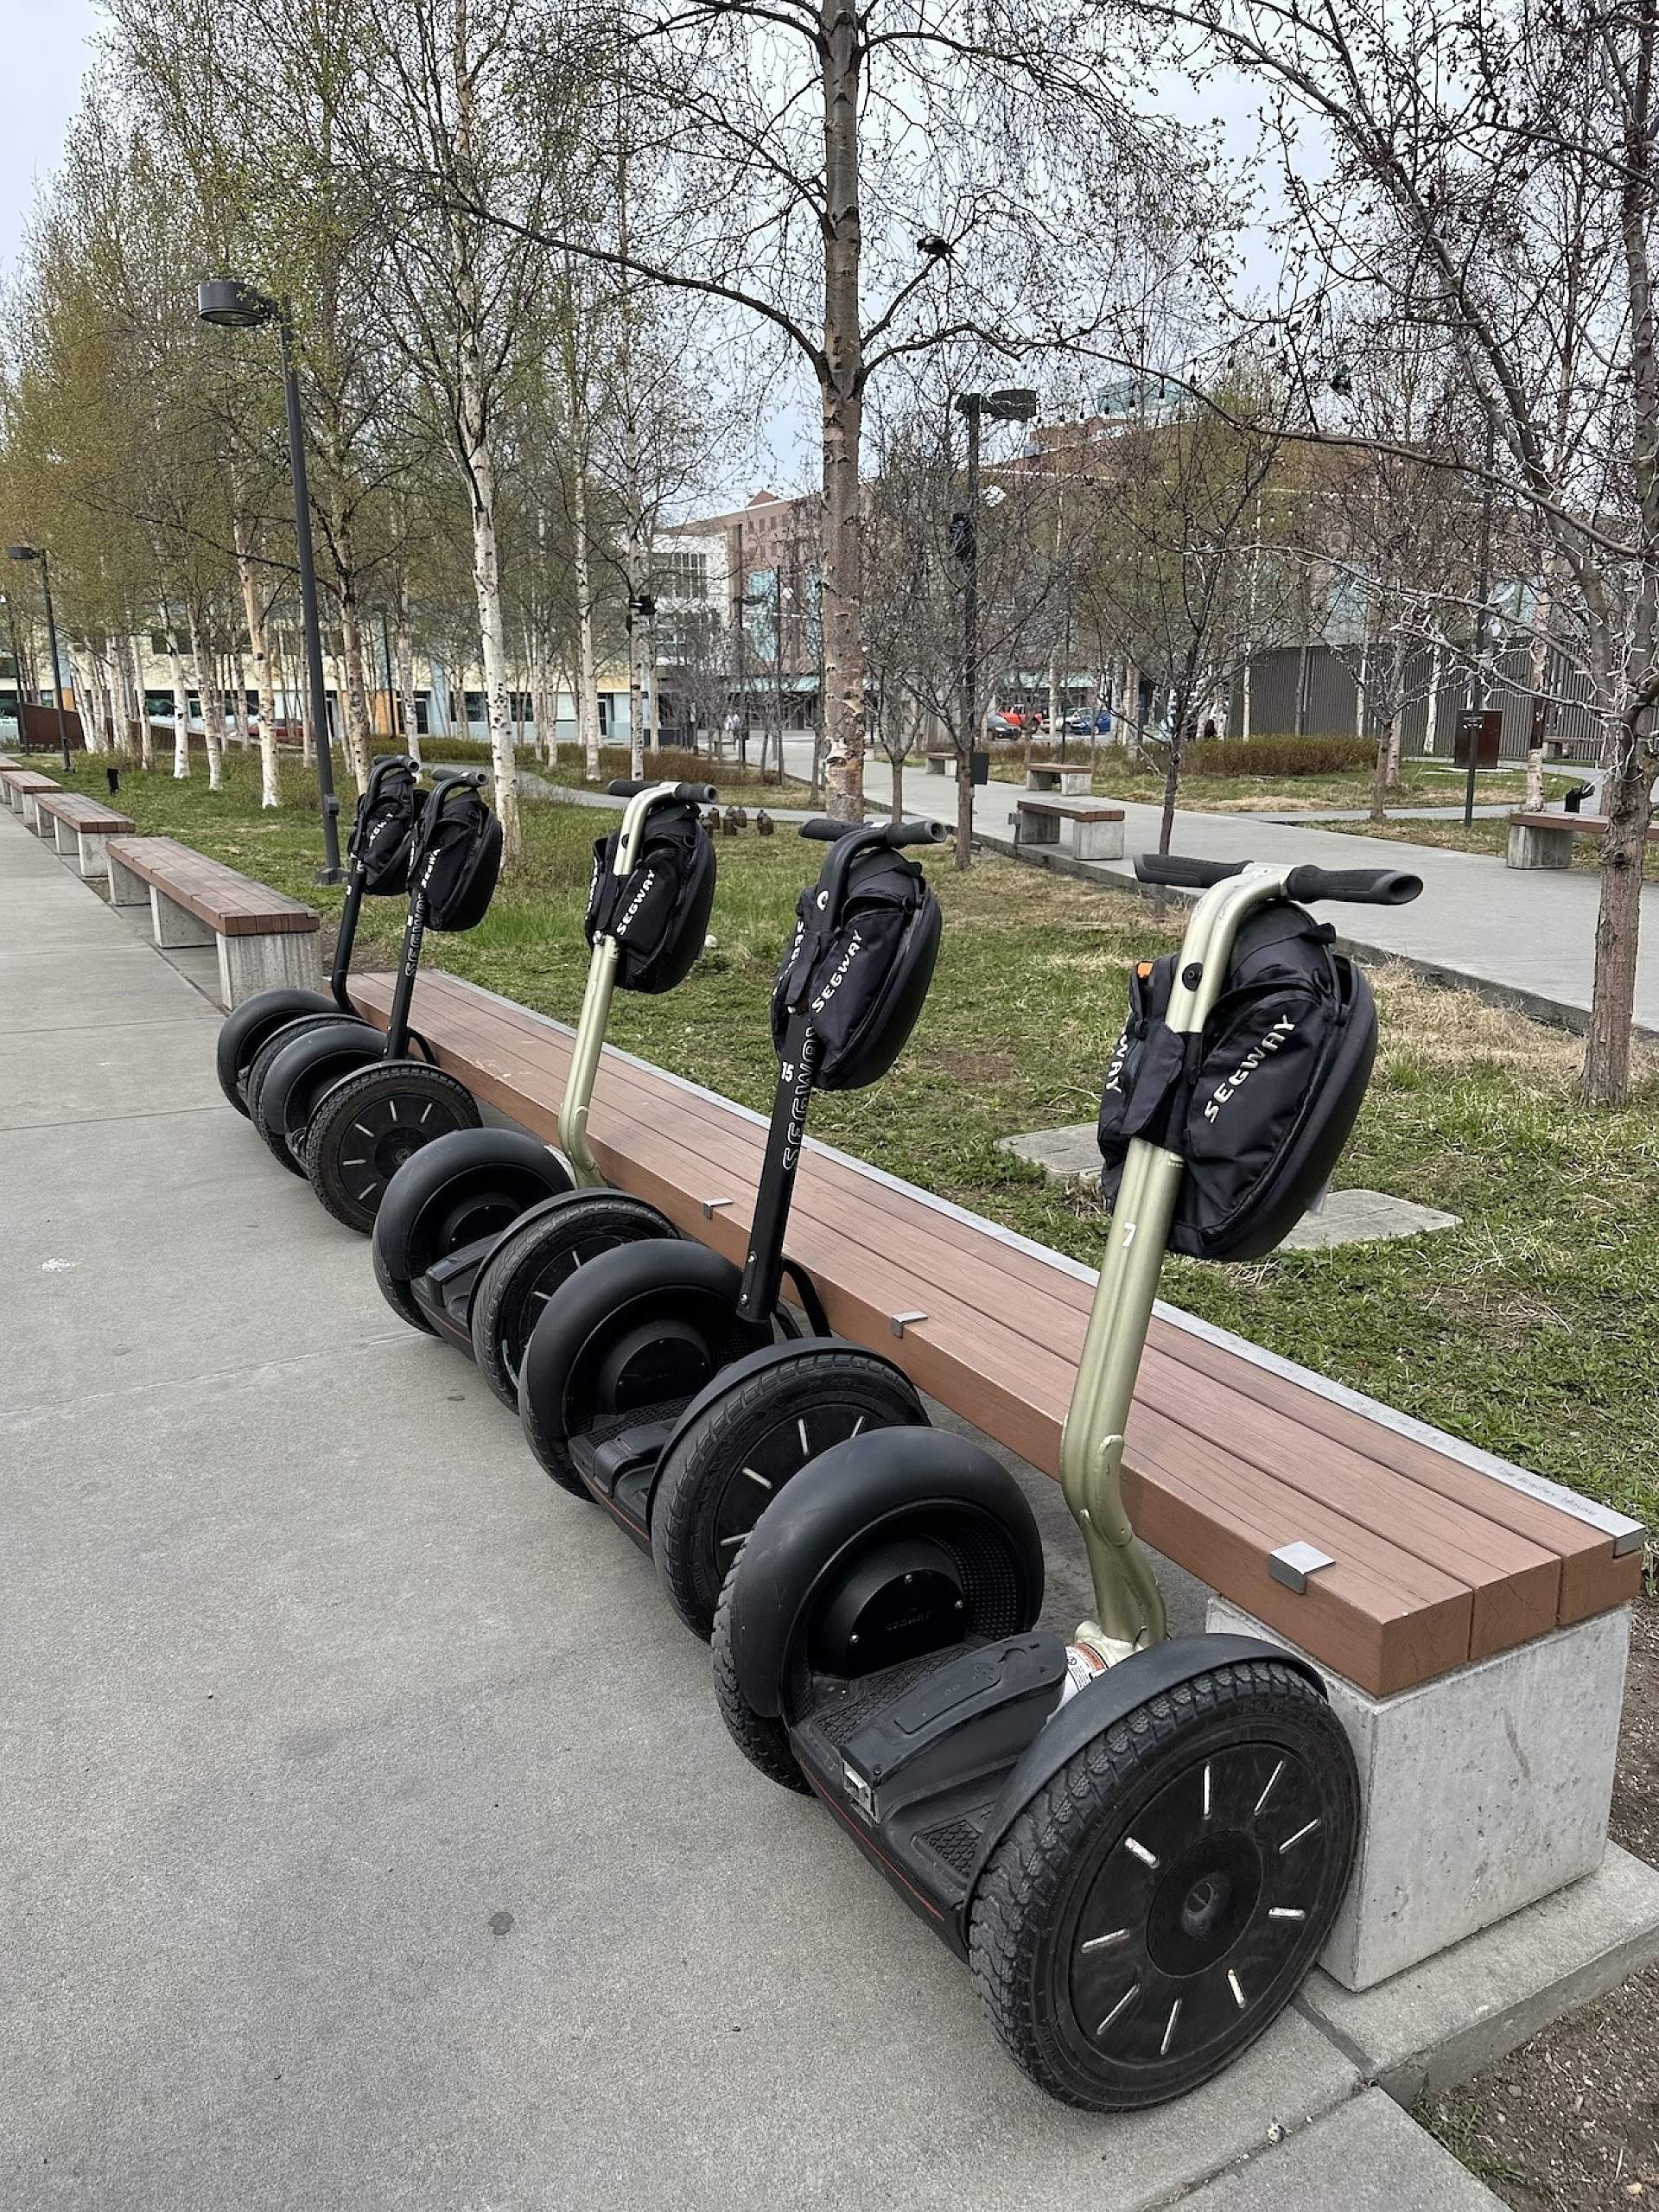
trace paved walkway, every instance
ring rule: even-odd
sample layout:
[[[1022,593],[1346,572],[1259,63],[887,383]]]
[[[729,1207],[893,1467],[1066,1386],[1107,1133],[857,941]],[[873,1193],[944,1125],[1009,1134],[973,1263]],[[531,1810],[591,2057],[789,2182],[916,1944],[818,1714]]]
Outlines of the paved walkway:
[[[1011,2212],[1061,2203],[1139,2212],[1219,2175],[1205,2208],[1491,2207],[1493,2201],[1379,2092],[1359,2099],[1356,2068],[1311,2018],[1292,2012],[1238,2068],[1189,2101],[1122,2121],[1054,2107],[1010,2066],[981,2019],[967,1975],[855,1857],[817,1806],[772,1789],[732,1751],[713,1707],[706,1656],[658,1600],[652,1567],[598,1514],[553,1491],[467,1363],[393,1322],[373,1286],[365,1244],[333,1224],[220,1099],[212,1066],[218,1017],[195,988],[15,822],[0,814],[0,1198],[7,1265],[0,1413],[0,1680],[1,2201],[13,2212],[74,2204],[135,2212],[294,2212],[294,2207],[643,2212],[902,2204],[916,2212]]]
[[[1194,857],[1316,862],[1332,868],[1407,865],[1424,878],[1425,895],[1406,908],[1348,909],[1342,924],[1357,944],[1373,951],[1405,956],[1448,974],[1585,1014],[1590,1007],[1599,878],[1582,871],[1511,871],[1497,858],[1395,844],[1274,817],[1177,810],[1173,849]],[[1638,1027],[1659,1035],[1659,885],[1649,884],[1643,893],[1643,947],[1637,974],[1636,1018]],[[906,812],[956,819],[955,779],[906,769],[902,791]],[[1011,840],[1018,786],[993,782],[976,793],[975,827],[988,836]],[[1126,803],[1126,852],[1157,849],[1160,810],[1154,805]],[[891,797],[891,770],[874,755],[867,763],[867,791],[872,807],[886,807]],[[810,739],[787,741],[785,760],[791,773],[810,773]],[[1093,865],[1103,877],[1134,874],[1128,860]]]

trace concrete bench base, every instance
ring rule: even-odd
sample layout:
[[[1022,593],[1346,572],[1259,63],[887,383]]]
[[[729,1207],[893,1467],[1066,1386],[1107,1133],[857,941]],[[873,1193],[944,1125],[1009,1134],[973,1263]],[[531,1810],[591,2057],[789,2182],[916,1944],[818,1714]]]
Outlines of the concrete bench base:
[[[40,810],[43,822],[51,822],[58,856],[73,863],[83,880],[93,880],[105,877],[109,872],[105,838],[111,834],[131,834],[127,827],[101,831],[91,829],[78,829],[56,816],[46,816],[43,810]]]
[[[23,821],[26,826],[38,836],[48,835],[51,817],[42,816],[37,803],[40,793],[24,789],[17,795]]]
[[[1562,829],[1544,828],[1518,821],[1510,823],[1506,858],[1507,867],[1516,869],[1570,868],[1575,831],[1570,825],[1571,817],[1563,817]]]
[[[223,936],[217,938],[220,998],[227,1012],[264,989],[289,986],[315,990],[321,987],[318,934],[286,931],[250,936]]]
[[[1627,1606],[1567,1627],[1382,1700],[1321,1667],[1334,1708],[1353,1740],[1361,1777],[1363,1834],[1354,1882],[1319,1963],[1345,1989],[1362,1992],[1594,1872],[1605,1852],[1630,1625]],[[1211,1599],[1205,1623],[1210,1630],[1258,1636],[1294,1649],[1287,1639],[1222,1599]]]
[[[111,906],[123,907],[149,906],[154,942],[163,950],[216,947],[220,1001],[228,1012],[263,989],[287,986],[314,989],[321,988],[319,940],[317,931],[270,931],[232,935],[218,932],[122,862],[118,854],[105,851]]]
[[[954,774],[956,766],[956,755],[944,751],[928,751],[923,756],[927,772],[938,775]]]
[[[1079,860],[1118,860],[1124,854],[1124,822],[1121,811],[1094,819],[1058,811],[1051,802],[1039,808],[1018,805],[1018,842],[1022,847],[1060,849]]]

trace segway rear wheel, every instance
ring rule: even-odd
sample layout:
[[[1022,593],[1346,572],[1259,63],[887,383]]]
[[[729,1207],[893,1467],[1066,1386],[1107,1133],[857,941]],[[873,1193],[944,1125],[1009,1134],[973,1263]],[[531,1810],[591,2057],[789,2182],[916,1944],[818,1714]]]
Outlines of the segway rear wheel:
[[[372,1243],[376,1279],[393,1308],[423,1331],[435,1332],[412,1287],[438,1263],[471,1246],[486,1246],[551,1197],[570,1192],[570,1174],[555,1153],[524,1131],[469,1126],[423,1145],[395,1173],[377,1211]]]
[[[222,1091],[233,1108],[245,1116],[249,1111],[246,1091],[250,1071],[262,1047],[282,1028],[306,1014],[339,1018],[341,1011],[333,999],[321,992],[299,988],[282,988],[259,992],[226,1015],[216,1041],[216,1073]]]
[[[480,1127],[482,1116],[471,1094],[457,1078],[424,1062],[378,1062],[337,1082],[320,1098],[305,1130],[302,1168],[324,1208],[343,1224],[364,1235],[371,1234],[380,1202],[397,1169],[426,1143],[457,1129]]]
[[[1224,2069],[1264,2032],[1302,1982],[1327,1937],[1351,1874],[1358,1830],[1357,1773],[1348,1738],[1327,1702],[1301,1672],[1275,1662],[1233,1662],[1164,1691],[1105,1726],[1036,1792],[991,1856],[974,1894],[969,1933],[974,1980],[998,2034],[1027,2075],[1057,2100],[1103,2112],[1147,2107],[1186,2093]]]
[[[665,1216],[645,1201],[614,1191],[571,1192],[528,1216],[505,1235],[480,1270],[474,1294],[470,1323],[474,1360],[498,1400],[516,1410],[518,1404],[518,1371],[525,1345],[543,1306],[557,1287],[587,1262],[624,1243],[677,1237],[678,1233]]]
[[[675,1609],[684,1624],[706,1640],[711,1636],[722,1585],[742,1541],[778,1494],[807,1464],[833,1446],[873,1430],[927,1426],[927,1415],[913,1387],[889,1362],[849,1344],[821,1341],[806,1343],[734,1385],[688,1424],[665,1460],[652,1501],[651,1528],[652,1555]]]
[[[249,1116],[271,1154],[293,1175],[304,1177],[303,1136],[317,1102],[333,1084],[360,1067],[383,1060],[385,1035],[362,1020],[337,1014],[302,1017],[280,1032],[257,1056],[249,1074]]]

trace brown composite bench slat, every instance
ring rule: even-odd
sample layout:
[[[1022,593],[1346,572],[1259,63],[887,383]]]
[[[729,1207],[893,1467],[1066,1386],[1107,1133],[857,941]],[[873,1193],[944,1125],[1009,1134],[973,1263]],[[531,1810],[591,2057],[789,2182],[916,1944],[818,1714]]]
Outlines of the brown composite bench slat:
[[[60,788],[54,779],[34,770],[15,767],[0,770],[0,779],[17,791],[57,791]]]
[[[1577,834],[1605,835],[1610,824],[1605,816],[1560,812],[1518,810],[1507,817],[1510,824],[1544,830],[1569,831]],[[1647,830],[1648,842],[1659,842],[1659,824],[1655,824]]]
[[[1020,792],[1015,803],[1021,812],[1054,815],[1068,820],[1088,822],[1124,820],[1124,808],[1107,802],[1077,797],[1068,797]]]
[[[1126,1442],[1125,1498],[1147,1541],[1374,1694],[1387,1694],[1625,1601],[1637,1592],[1642,1559],[1600,1526],[1497,1475],[1389,1426],[1311,1378],[1303,1383],[1166,1317],[1155,1321]],[[834,1326],[893,1356],[923,1388],[1051,1475],[1092,1290],[1086,1273],[810,1143],[797,1184],[790,1249],[817,1279]],[[652,1201],[686,1231],[741,1262],[763,1146],[764,1125],[741,1108],[610,1051],[602,1059],[589,1135],[601,1167],[620,1185]],[[428,974],[416,988],[416,1018],[439,1055],[481,1098],[551,1140],[569,1058],[568,1030],[451,977]],[[1298,1595],[1268,1574],[1268,1554],[1300,1538],[1334,1555]],[[353,986],[363,1011],[384,1021],[391,979],[368,976]],[[925,1312],[895,1337],[893,1316]]]
[[[135,827],[130,817],[125,817],[103,802],[73,791],[54,791],[40,798],[36,804],[43,810],[76,828],[105,827],[118,823],[129,830]]]
[[[130,871],[163,891],[166,896],[217,932],[228,937],[314,931],[321,926],[318,912],[172,839],[164,837],[111,838],[107,849]]]

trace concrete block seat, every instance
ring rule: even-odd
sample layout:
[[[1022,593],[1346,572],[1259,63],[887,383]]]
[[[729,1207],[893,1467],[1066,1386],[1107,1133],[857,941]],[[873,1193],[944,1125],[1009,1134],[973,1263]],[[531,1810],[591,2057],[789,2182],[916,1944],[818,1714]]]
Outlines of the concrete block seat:
[[[259,990],[287,984],[314,988],[320,987],[319,915],[311,909],[168,837],[110,837],[105,843],[111,904],[118,906],[149,905],[156,944],[162,948],[216,945],[222,1003],[231,1009]]]
[[[937,775],[955,774],[957,758],[954,751],[940,748],[925,749],[923,756],[926,772]]]
[[[106,841],[111,836],[132,835],[137,827],[133,820],[100,801],[73,792],[52,791],[35,795],[41,836],[54,835],[59,856],[73,861],[83,879],[94,880],[107,875]]]
[[[1160,1306],[1141,1370],[1124,1458],[1125,1500],[1145,1541],[1216,1592],[1215,1603],[1309,1655],[1325,1675],[1358,1753],[1367,1801],[1360,1873],[1323,1963],[1353,1988],[1392,1974],[1593,1870],[1604,1848],[1630,1617],[1641,1578],[1640,1524],[1166,1306]],[[1058,1475],[1061,1430],[1096,1281],[1092,1270],[809,1139],[802,1158],[791,1222],[791,1253],[814,1276],[836,1331],[897,1361],[922,1390],[1049,1477]],[[628,1055],[607,1049],[599,1073],[589,1135],[602,1173],[661,1209],[685,1232],[742,1263],[766,1131],[761,1116]],[[440,1060],[486,1103],[552,1142],[572,1046],[569,1029],[477,987],[432,972],[417,982],[413,1018]],[[393,978],[379,974],[353,982],[359,1008],[384,1027]]]
[[[1548,811],[1518,811],[1510,817],[1506,865],[1516,869],[1565,868],[1571,867],[1574,839],[1580,836],[1603,836],[1609,824],[1605,816]],[[1647,833],[1649,843],[1659,842],[1659,825],[1654,825]]]
[[[41,792],[55,792],[60,788],[54,779],[26,767],[0,768],[0,795],[13,810],[20,813],[26,826],[38,833],[41,828],[35,803]]]
[[[1038,792],[1058,792],[1063,796],[1089,796],[1091,791],[1091,772],[1087,762],[1042,761],[1033,760],[1027,763],[1024,784],[1027,790]]]
[[[1016,801],[1016,838],[1021,848],[1056,847],[1081,860],[1113,860],[1123,857],[1125,810],[1109,802],[1083,798],[1020,796]]]

